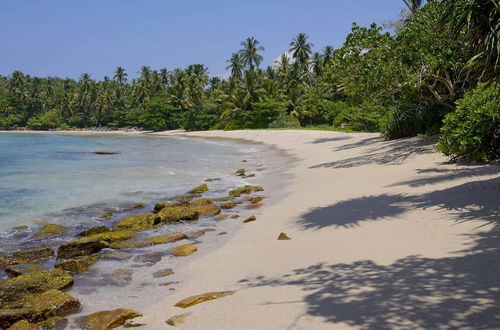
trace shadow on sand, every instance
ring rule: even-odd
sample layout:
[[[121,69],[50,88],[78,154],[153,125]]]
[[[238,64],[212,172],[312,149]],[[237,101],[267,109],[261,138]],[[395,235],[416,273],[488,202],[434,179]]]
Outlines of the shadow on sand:
[[[417,256],[410,256],[400,259],[388,266],[376,264],[368,259],[348,264],[333,264],[319,263],[271,278],[260,276],[243,279],[239,283],[248,287],[269,287],[296,286],[305,292],[306,314],[323,318],[328,322],[344,322],[352,326],[381,329],[392,328],[498,328],[500,321],[500,177],[472,182],[418,196],[409,196],[385,194],[344,201],[325,208],[316,209],[306,214],[298,222],[305,228],[317,229],[327,226],[355,226],[364,221],[375,221],[382,218],[395,216],[414,208],[436,207],[443,211],[457,211],[452,213],[456,221],[467,221],[475,219],[483,219],[494,225],[490,231],[477,234],[469,234],[473,241],[451,257],[434,259]],[[287,302],[272,301],[265,304],[282,304]]]

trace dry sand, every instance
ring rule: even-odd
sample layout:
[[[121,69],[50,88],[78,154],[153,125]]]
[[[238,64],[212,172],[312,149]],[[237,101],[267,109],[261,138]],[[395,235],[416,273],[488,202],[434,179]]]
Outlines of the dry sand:
[[[242,225],[241,230],[222,247],[201,257],[194,257],[182,271],[183,281],[171,295],[143,311],[144,317],[136,321],[147,324],[149,329],[165,329],[165,320],[174,315],[192,312],[180,329],[296,329],[379,328],[498,327],[500,323],[499,209],[500,203],[500,169],[498,165],[476,166],[448,164],[446,158],[435,151],[433,141],[414,138],[386,142],[376,134],[354,134],[318,131],[244,131],[187,133],[193,137],[216,137],[246,139],[274,146],[286,151],[295,161],[286,165],[291,177],[287,182],[274,182],[268,179],[264,186],[271,186],[270,196],[280,187],[284,194],[279,200],[267,199],[265,207],[256,211],[257,221]],[[174,307],[175,303],[185,297],[210,291],[237,290],[234,295],[183,309]],[[280,232],[286,232],[292,240],[277,241]],[[166,132],[165,135],[185,135],[179,132]]]

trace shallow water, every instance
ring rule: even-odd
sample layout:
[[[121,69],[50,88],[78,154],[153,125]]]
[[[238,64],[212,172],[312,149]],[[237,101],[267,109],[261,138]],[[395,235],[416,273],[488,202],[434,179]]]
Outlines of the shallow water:
[[[54,222],[54,216],[66,213],[79,213],[77,208],[104,205],[118,205],[129,202],[145,202],[159,199],[166,194],[174,194],[184,190],[191,184],[198,184],[208,177],[226,177],[241,165],[242,156],[250,150],[244,148],[183,139],[164,137],[107,135],[97,136],[75,136],[48,134],[0,134],[0,232],[15,226]],[[95,151],[119,152],[113,155],[97,155]],[[220,182],[218,186],[223,186],[229,182]]]

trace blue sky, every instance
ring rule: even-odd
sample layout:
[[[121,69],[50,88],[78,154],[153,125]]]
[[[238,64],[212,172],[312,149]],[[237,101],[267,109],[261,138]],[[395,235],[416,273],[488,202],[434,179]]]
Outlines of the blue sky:
[[[263,64],[267,65],[288,49],[291,39],[300,32],[307,33],[316,50],[321,50],[327,43],[339,48],[354,21],[363,26],[375,22],[380,23],[395,19],[404,7],[403,0],[256,0],[251,1],[223,0],[0,0],[0,75],[8,75],[16,69],[31,75],[78,78],[85,71],[100,80],[104,75],[111,75],[117,65],[123,66],[132,78],[143,64],[155,69],[183,67],[195,63],[204,63],[213,75],[225,75],[226,59],[240,48],[240,44],[247,36],[254,36],[265,47]]]

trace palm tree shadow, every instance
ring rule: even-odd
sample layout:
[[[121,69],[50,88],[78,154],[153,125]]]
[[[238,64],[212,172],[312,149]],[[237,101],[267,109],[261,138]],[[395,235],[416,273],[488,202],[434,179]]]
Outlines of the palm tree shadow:
[[[241,284],[248,287],[262,287],[299,286],[306,294],[304,300],[307,306],[307,314],[324,318],[327,322],[336,323],[343,322],[352,326],[381,329],[398,327],[409,328],[463,328],[496,328],[500,321],[500,231],[498,225],[493,231],[476,236],[475,247],[460,252],[462,256],[437,259],[410,256],[399,260],[388,266],[378,265],[371,261],[360,261],[349,264],[332,264],[320,263],[296,270],[275,278],[268,278],[260,276],[241,280]]]
[[[424,210],[433,207],[451,212],[456,221],[463,221],[481,219],[498,224],[500,220],[500,177],[496,178],[470,182],[446,189],[433,191],[427,194],[419,195],[384,194],[376,196],[367,196],[338,202],[330,206],[314,209],[301,216],[298,220],[298,225],[306,229],[319,229],[331,226],[354,227],[365,221],[373,221],[397,216],[411,210],[419,208]]]

